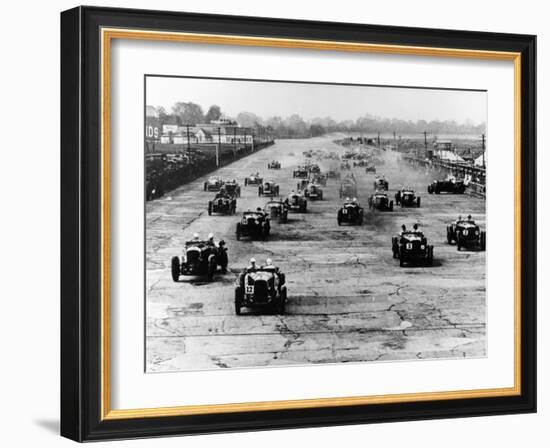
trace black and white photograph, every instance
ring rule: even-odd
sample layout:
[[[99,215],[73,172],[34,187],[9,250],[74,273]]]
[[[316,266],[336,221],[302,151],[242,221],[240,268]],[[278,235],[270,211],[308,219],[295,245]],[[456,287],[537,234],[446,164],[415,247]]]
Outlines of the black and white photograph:
[[[403,86],[360,85],[149,75],[145,76],[145,292],[145,372],[163,372],[341,363],[387,362],[487,357],[486,323],[486,247],[487,91]]]

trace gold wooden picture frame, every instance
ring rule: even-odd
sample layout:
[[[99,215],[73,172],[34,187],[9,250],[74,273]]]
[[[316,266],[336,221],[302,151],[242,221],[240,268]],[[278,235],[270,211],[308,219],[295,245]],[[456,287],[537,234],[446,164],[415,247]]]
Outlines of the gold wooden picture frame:
[[[378,421],[535,411],[535,277],[536,273],[535,184],[535,108],[534,37],[455,31],[408,29],[345,24],[282,21],[273,19],[236,18],[150,11],[115,10],[81,7],[62,13],[62,193],[63,275],[62,308],[62,434],[76,440],[88,440],[223,431],[373,422]],[[514,381],[513,387],[423,393],[253,402],[132,409],[113,409],[111,405],[111,247],[111,46],[116,39],[311,50],[511,61],[514,67]]]

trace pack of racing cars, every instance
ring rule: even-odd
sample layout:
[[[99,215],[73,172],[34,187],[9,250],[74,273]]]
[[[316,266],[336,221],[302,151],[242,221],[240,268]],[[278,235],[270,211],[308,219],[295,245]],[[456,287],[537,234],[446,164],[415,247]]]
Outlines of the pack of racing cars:
[[[270,236],[272,221],[283,224],[288,222],[289,213],[306,213],[308,200],[322,200],[327,179],[341,179],[340,170],[348,171],[339,185],[339,197],[345,199],[337,211],[337,225],[363,226],[365,213],[357,198],[357,180],[351,170],[350,161],[343,158],[340,167],[322,173],[319,165],[312,163],[315,152],[311,152],[305,163],[293,170],[292,177],[298,179],[297,188],[281,198],[279,184],[271,180],[266,181],[258,172],[252,173],[244,179],[244,186],[258,186],[258,197],[268,197],[269,201],[264,206],[245,210],[234,228],[237,241],[247,238],[264,241]],[[285,314],[287,299],[286,275],[268,259],[265,265],[257,266],[255,260],[251,258],[250,265],[239,273],[235,282],[235,314],[240,315],[243,309],[268,310],[277,314]],[[186,241],[182,256],[171,257],[171,272],[173,281],[178,282],[181,276],[205,276],[212,281],[217,272],[227,273],[228,263],[227,248],[223,240],[216,243],[212,234],[202,241],[196,233],[191,240]],[[418,224],[414,224],[410,230],[403,224],[400,233],[391,238],[392,257],[399,260],[399,266],[434,266],[434,248],[420,229]],[[225,180],[217,176],[210,176],[203,184],[204,191],[217,193],[208,203],[208,215],[217,214],[234,215],[237,208],[237,198],[241,197],[241,188],[235,179]],[[458,252],[464,249],[485,251],[486,245],[486,233],[468,214],[467,218],[458,217],[456,221],[447,226],[446,233],[448,245],[456,244]],[[368,198],[368,210],[394,211],[394,200],[389,197],[389,183],[384,175],[378,174],[373,181],[374,192]],[[447,193],[460,194],[465,193],[466,186],[464,182],[451,178],[444,180],[436,180],[428,186],[428,193],[433,194]],[[420,208],[421,199],[411,187],[404,186],[395,193],[395,206]],[[365,168],[365,174],[377,172],[372,158],[358,158],[359,162],[353,161],[353,167]],[[275,159],[268,163],[268,169],[281,170],[281,163]]]

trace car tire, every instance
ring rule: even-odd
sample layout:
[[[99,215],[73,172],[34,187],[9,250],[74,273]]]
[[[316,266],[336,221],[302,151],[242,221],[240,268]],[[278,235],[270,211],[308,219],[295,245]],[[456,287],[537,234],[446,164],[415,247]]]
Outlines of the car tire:
[[[238,242],[241,238],[241,234],[240,223],[238,223],[236,229],[236,238]]]
[[[286,310],[287,294],[286,286],[285,288],[284,285],[281,289],[281,293],[277,309],[277,314],[282,315],[284,315]]]
[[[421,199],[419,196],[417,199],[417,207],[420,208],[421,206]]]
[[[224,250],[222,250],[220,254],[220,267],[221,269],[224,274],[227,272],[228,263],[228,259],[227,252]]]
[[[205,181],[204,186],[204,191],[207,191],[207,184]]]
[[[430,186],[428,186],[427,190],[429,194],[433,194],[433,188],[430,184]]]
[[[243,289],[240,285],[235,288],[235,299],[234,297],[235,311],[236,315],[241,315],[241,311],[243,298]]]
[[[390,201],[389,207],[389,211],[393,211],[394,209],[394,205],[393,201]]]
[[[171,258],[171,272],[172,278],[174,282],[178,282],[179,281],[180,271],[180,262],[179,257],[175,256]]]
[[[452,235],[452,227],[448,226],[447,227],[447,242],[450,246],[451,245],[453,240]]]
[[[211,216],[212,214],[212,203],[209,203],[208,206],[208,215]]]
[[[429,266],[433,266],[433,246],[429,245],[428,248],[428,257],[427,262]]]
[[[208,270],[207,272],[208,280],[212,281],[216,270],[217,265],[216,264],[216,260],[215,256],[211,255],[208,260]]]
[[[244,183],[245,186],[249,185],[248,184],[248,180],[249,179],[245,178]]]
[[[480,235],[480,247],[482,251],[485,251],[486,249],[486,232],[484,231],[482,231]]]

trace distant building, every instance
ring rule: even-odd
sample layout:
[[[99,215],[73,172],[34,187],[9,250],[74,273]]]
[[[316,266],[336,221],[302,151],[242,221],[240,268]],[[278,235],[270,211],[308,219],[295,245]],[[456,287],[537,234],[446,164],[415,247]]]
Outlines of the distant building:
[[[434,143],[434,149],[433,156],[441,160],[451,162],[464,162],[464,159],[457,154],[453,148],[452,141],[448,140],[436,140]]]
[[[156,108],[152,106],[146,106],[145,127],[145,138],[146,142],[150,143],[159,142],[162,132],[161,131],[161,125],[158,112]]]
[[[253,143],[253,129],[241,127],[231,120],[218,120],[207,124],[198,124],[195,126],[189,126],[189,130],[186,126],[177,126],[174,130],[174,127],[165,125],[160,139],[162,143],[185,144],[191,144],[195,143],[200,144],[247,144],[249,145]]]

